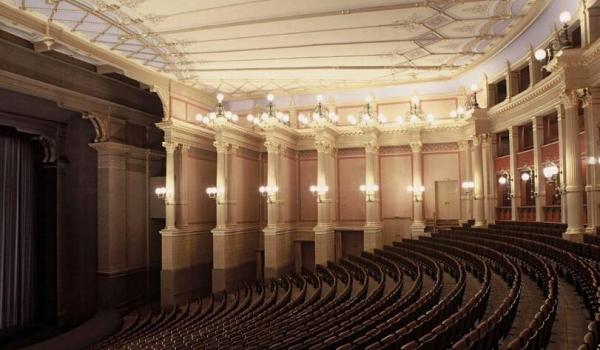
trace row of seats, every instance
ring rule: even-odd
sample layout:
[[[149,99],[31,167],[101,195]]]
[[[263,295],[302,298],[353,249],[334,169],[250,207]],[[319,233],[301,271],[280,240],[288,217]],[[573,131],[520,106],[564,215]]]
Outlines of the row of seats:
[[[550,343],[558,305],[558,279],[565,279],[575,286],[590,313],[591,321],[579,350],[595,350],[598,343],[598,309],[600,297],[598,268],[600,256],[594,256],[593,244],[572,244],[555,236],[560,226],[530,224],[527,231],[512,222],[499,222],[489,228],[473,228],[469,225],[439,232],[417,240],[406,240],[373,252],[342,258],[325,266],[317,265],[314,272],[288,273],[276,279],[246,284],[235,290],[219,293],[154,313],[140,312],[128,315],[122,330],[93,347],[99,349],[335,349],[343,350],[360,349],[455,349],[543,349]],[[536,289],[543,297],[535,312],[530,313],[521,308],[530,301],[522,299],[525,286]],[[490,303],[490,294],[505,291]],[[525,278],[536,283],[523,283]],[[515,327],[518,315],[520,327]]]

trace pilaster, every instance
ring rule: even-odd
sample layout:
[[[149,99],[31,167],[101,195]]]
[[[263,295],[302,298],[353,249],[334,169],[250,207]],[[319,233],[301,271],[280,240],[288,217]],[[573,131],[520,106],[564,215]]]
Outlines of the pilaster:
[[[545,189],[545,178],[543,175],[542,153],[543,137],[543,117],[534,117],[532,120],[533,142],[533,157],[534,183],[535,201],[536,221],[540,222],[544,222],[544,216],[543,207],[546,196]]]
[[[472,153],[469,141],[467,140],[458,142],[459,155],[461,162],[461,170],[462,178],[463,182],[468,181],[472,181]],[[461,221],[464,222],[473,219],[473,211],[472,192],[471,190],[467,192],[461,189],[461,200],[463,211],[461,214]]]
[[[484,219],[487,224],[495,222],[496,192],[496,182],[494,170],[494,163],[495,145],[494,138],[489,134],[482,134],[482,152],[483,174]]]
[[[567,91],[561,95],[561,99],[565,112],[566,152],[565,156],[566,160],[565,166],[566,180],[567,220],[568,227],[564,237],[571,240],[580,240],[584,231],[583,222],[583,215],[584,211],[583,200],[584,191],[581,173],[581,156],[579,140],[578,101],[577,91]]]
[[[366,213],[363,238],[363,250],[372,252],[376,249],[383,249],[383,243],[382,224],[380,218],[380,202],[379,191],[374,192],[365,197]],[[368,187],[374,185],[378,185],[379,174],[378,163],[378,159],[379,147],[377,141],[377,135],[372,135],[371,140],[364,143],[365,153],[365,185]]]
[[[595,162],[588,162],[586,174],[587,178],[585,190],[587,195],[587,224],[586,233],[592,234],[596,234],[597,227],[600,226],[600,169],[598,164],[598,160],[600,156],[599,146],[600,140],[600,88],[591,88],[585,97],[583,102],[585,125],[585,131],[587,146],[587,156]]]
[[[564,191],[566,184],[566,147],[565,114],[564,109],[562,105],[558,105],[556,109],[557,110],[557,114],[559,146],[559,179],[560,185],[559,189],[562,191],[561,200],[561,223],[567,223],[567,201],[564,195]]]
[[[472,137],[473,167],[473,180],[474,184],[473,195],[475,227],[485,226],[484,197],[483,198],[484,184],[483,170],[482,149],[482,135],[477,135]]]
[[[510,160],[510,171],[511,181],[506,185],[510,185],[510,192],[512,196],[511,201],[511,219],[514,221],[518,220],[518,207],[520,204],[520,187],[518,182],[520,179],[518,176],[517,154],[519,147],[518,128],[517,126],[513,126],[509,128],[509,138]]]
[[[410,143],[412,154],[413,188],[417,188],[423,186],[423,176],[422,172],[423,168],[422,149],[422,142],[418,141]],[[412,193],[413,201],[413,222],[411,226],[411,230],[413,238],[424,234],[425,226],[423,215],[423,197],[422,193],[418,194]]]
[[[334,227],[332,221],[332,201],[330,191],[326,192],[328,193],[323,194],[317,204],[318,212],[317,224],[314,229],[315,237],[315,264],[326,265],[328,261],[335,261],[335,238]],[[318,130],[315,139],[315,147],[317,151],[317,185],[330,187],[333,182],[333,167],[331,154],[333,150],[333,146],[332,142],[327,135],[324,130]]]

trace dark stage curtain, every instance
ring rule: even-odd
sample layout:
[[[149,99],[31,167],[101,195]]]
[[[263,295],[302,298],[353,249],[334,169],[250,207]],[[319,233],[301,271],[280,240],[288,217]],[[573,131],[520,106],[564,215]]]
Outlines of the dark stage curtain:
[[[31,140],[30,136],[19,134],[11,130],[0,127],[0,330],[23,326],[34,319],[34,248],[35,216],[35,175],[34,146]]]

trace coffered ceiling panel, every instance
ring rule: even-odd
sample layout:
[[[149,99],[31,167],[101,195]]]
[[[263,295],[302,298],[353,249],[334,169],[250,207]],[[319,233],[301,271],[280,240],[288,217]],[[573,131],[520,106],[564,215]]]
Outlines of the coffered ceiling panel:
[[[260,97],[267,93],[290,94],[426,81],[452,77],[491,55],[520,32],[547,4],[547,0],[437,0],[431,1],[397,0],[150,0],[1,0],[54,22],[98,45],[158,71],[210,92],[221,91],[238,98]],[[86,55],[62,46],[63,52],[78,56]]]

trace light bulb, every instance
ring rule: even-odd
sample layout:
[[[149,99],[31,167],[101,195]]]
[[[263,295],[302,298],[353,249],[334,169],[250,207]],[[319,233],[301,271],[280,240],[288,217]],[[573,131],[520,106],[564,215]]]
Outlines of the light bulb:
[[[498,181],[500,185],[505,185],[507,182],[507,178],[504,176],[502,176],[498,178]]]
[[[399,115],[396,119],[396,123],[399,125],[403,125],[404,123],[404,117],[400,116]]]
[[[352,125],[355,125],[357,122],[355,117],[353,116],[355,115],[349,115],[347,118],[348,122]]]
[[[411,115],[410,121],[413,125],[414,124],[418,121],[418,117],[417,116],[413,114],[414,115]]]
[[[560,13],[559,18],[560,22],[564,24],[566,24],[570,21],[572,17],[570,12],[568,11],[564,11]]]
[[[317,102],[321,103],[323,100],[323,95],[319,94],[318,96],[317,94],[316,100],[317,98]]]
[[[588,157],[587,163],[590,165],[592,165],[596,164],[597,160],[595,157]]]
[[[366,190],[366,186],[364,185],[360,185],[359,189],[361,192],[365,192]]]
[[[233,114],[231,118],[231,119],[233,122],[237,122],[239,120],[239,116],[237,114]]]
[[[431,123],[432,122],[436,119],[435,118],[432,114],[428,114],[427,117],[427,121]]]
[[[479,88],[477,84],[472,84],[470,87],[471,91],[474,92],[478,91]]]
[[[262,193],[264,193],[266,191],[266,187],[264,186],[260,186],[259,188],[259,192]]]
[[[521,177],[522,181],[526,181],[530,180],[531,176],[530,175],[528,172],[525,172],[521,174]]]
[[[217,99],[220,104],[223,101],[224,97],[225,96],[221,93],[218,93],[216,96]]]
[[[420,100],[418,96],[417,95],[413,95],[411,98],[412,103],[416,105],[417,104],[421,101]]]
[[[268,94],[267,96],[267,100],[270,102],[272,102],[274,99],[274,95],[272,94]]]
[[[365,99],[365,100],[367,103],[371,103],[372,102],[372,98],[371,96],[367,96]]]
[[[539,49],[535,51],[534,56],[538,61],[542,61],[547,58],[546,57],[547,55],[546,50],[542,49]]]
[[[465,110],[463,107],[458,107],[456,111],[458,115],[463,114],[464,114]]]
[[[201,114],[197,114],[196,116],[196,120],[198,121],[202,121],[204,118],[205,117]]]
[[[455,118],[459,115],[458,114],[456,110],[454,110],[450,112],[450,116],[453,118]]]

